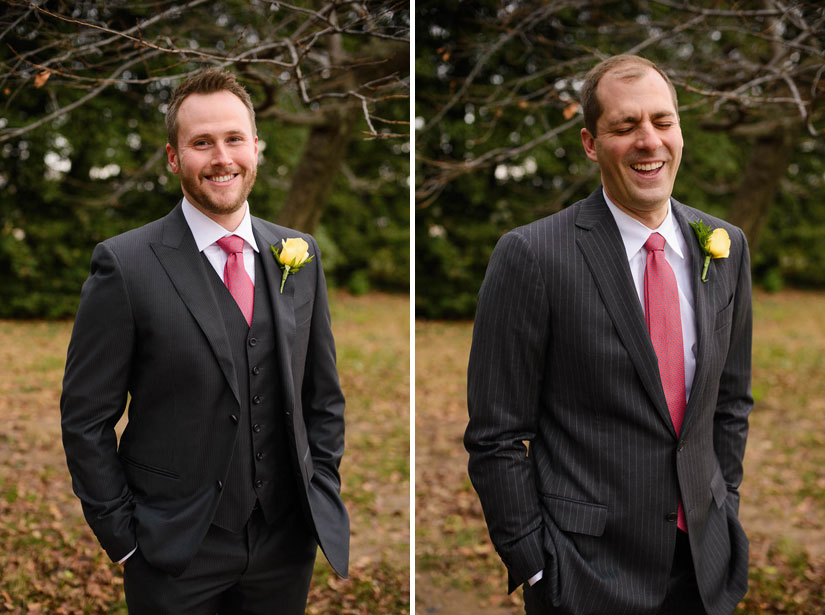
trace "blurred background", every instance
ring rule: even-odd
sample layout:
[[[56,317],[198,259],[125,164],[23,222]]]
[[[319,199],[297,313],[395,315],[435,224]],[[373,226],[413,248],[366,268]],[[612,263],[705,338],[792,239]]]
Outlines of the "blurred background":
[[[260,154],[258,179],[250,198],[252,214],[318,235],[329,280],[357,292],[375,289],[409,291],[409,16],[406,2],[345,3],[305,1],[298,6],[273,1],[177,2],[158,0],[109,2],[87,0],[76,2],[0,2],[0,217],[0,276],[0,317],[57,317],[73,315],[94,244],[166,214],[180,198],[179,180],[167,169],[164,115],[171,92],[182,79],[208,67],[219,66],[235,71],[252,96],[256,112]]]
[[[605,56],[630,52],[652,59],[668,73],[677,88],[685,147],[673,194],[680,201],[731,221],[745,230],[751,249],[754,283],[753,417],[745,464],[741,516],[752,541],[750,590],[738,613],[825,613],[825,363],[825,7],[814,1],[585,0],[438,2],[416,1],[415,113],[416,421],[416,603],[418,613],[506,615],[523,612],[520,591],[506,596],[506,573],[490,543],[478,501],[466,473],[467,456],[461,440],[466,423],[466,368],[477,295],[495,241],[507,230],[555,212],[587,196],[600,184],[598,167],[584,156],[579,133],[583,125],[578,99],[585,73]]]
[[[95,243],[165,215],[180,199],[179,181],[166,167],[164,114],[171,92],[182,79],[211,66],[232,69],[251,93],[256,110],[260,152],[258,178],[249,198],[252,214],[316,235],[327,275],[342,387],[347,398],[347,451],[342,464],[343,494],[353,520],[351,579],[339,580],[319,557],[309,613],[409,613],[409,450],[410,104],[409,3],[402,1],[248,0],[0,1],[0,555],[0,557],[0,613],[124,613],[120,568],[109,563],[83,520],[71,489],[60,442],[58,397],[72,321]]]

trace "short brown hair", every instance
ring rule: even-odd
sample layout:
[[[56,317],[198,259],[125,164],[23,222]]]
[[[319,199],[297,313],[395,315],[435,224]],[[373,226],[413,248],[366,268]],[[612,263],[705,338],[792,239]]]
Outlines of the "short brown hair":
[[[622,70],[620,78],[631,80],[641,78],[649,70],[654,70],[664,79],[671,93],[675,109],[678,117],[678,103],[676,90],[668,76],[654,63],[642,57],[628,54],[621,54],[605,59],[591,69],[587,74],[580,93],[581,103],[586,128],[595,138],[597,122],[603,110],[596,92],[599,81],[608,73],[615,70]]]
[[[227,91],[237,96],[247,108],[250,116],[253,134],[256,134],[255,114],[251,99],[247,91],[238,81],[234,74],[226,70],[210,68],[186,80],[177,86],[172,95],[167,109],[165,119],[168,142],[177,149],[178,126],[177,118],[180,107],[185,98],[193,94],[209,94],[223,91]]]

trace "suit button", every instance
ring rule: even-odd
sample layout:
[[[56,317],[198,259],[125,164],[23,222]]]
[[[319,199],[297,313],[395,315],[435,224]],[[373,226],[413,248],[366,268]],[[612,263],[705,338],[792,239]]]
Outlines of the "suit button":
[[[249,338],[248,342],[249,346],[253,347],[257,345],[257,339],[253,337],[251,338]]]
[[[260,369],[258,366],[254,366],[251,371],[253,375],[259,375],[260,371]]]
[[[666,519],[669,522],[676,522],[678,518],[678,514],[676,512],[672,512],[667,514]]]
[[[233,414],[229,416],[229,418],[234,425],[237,425],[239,421],[238,417],[235,415]]]
[[[255,405],[261,404],[262,400],[262,397],[257,395],[255,396],[254,396],[252,400],[253,404],[257,404]]]
[[[263,459],[263,453],[259,452],[255,456],[257,460],[260,461]]]
[[[291,414],[291,413],[288,409],[286,412],[285,410],[285,414],[288,418]]]
[[[680,443],[677,450],[678,452],[682,452],[685,449],[686,445],[686,441],[685,443],[684,441]]]
[[[262,480],[257,480],[255,484],[256,488],[260,488],[263,487],[264,483]]]
[[[258,424],[254,424],[252,428],[254,433],[260,433],[261,429],[261,426]]]
[[[220,480],[218,480],[216,484],[218,490],[221,491],[223,488],[223,482]]]

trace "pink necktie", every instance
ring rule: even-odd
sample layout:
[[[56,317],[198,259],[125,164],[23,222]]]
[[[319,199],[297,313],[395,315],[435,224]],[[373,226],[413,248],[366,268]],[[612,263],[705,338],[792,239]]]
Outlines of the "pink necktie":
[[[682,330],[677,282],[673,271],[664,254],[665,238],[658,233],[652,233],[644,245],[647,252],[647,257],[644,281],[645,311],[648,329],[658,361],[660,376],[669,412],[677,437],[679,436],[686,406],[686,395]],[[681,500],[679,503],[677,524],[680,529],[687,532],[687,525]]]
[[[254,285],[243,264],[243,255],[244,239],[236,235],[232,235],[220,239],[215,243],[227,253],[227,259],[224,269],[224,283],[240,308],[247,322],[251,327],[254,301]]]

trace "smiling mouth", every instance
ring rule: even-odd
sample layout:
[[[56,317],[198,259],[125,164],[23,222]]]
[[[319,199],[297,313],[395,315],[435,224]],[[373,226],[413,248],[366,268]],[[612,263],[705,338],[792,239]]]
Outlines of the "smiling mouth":
[[[630,164],[630,167],[635,171],[647,175],[651,175],[656,173],[660,169],[664,166],[664,161],[656,161],[658,162]]]
[[[235,178],[239,174],[235,173],[235,174],[216,175],[210,176],[204,176],[210,181],[216,183],[225,183]]]

